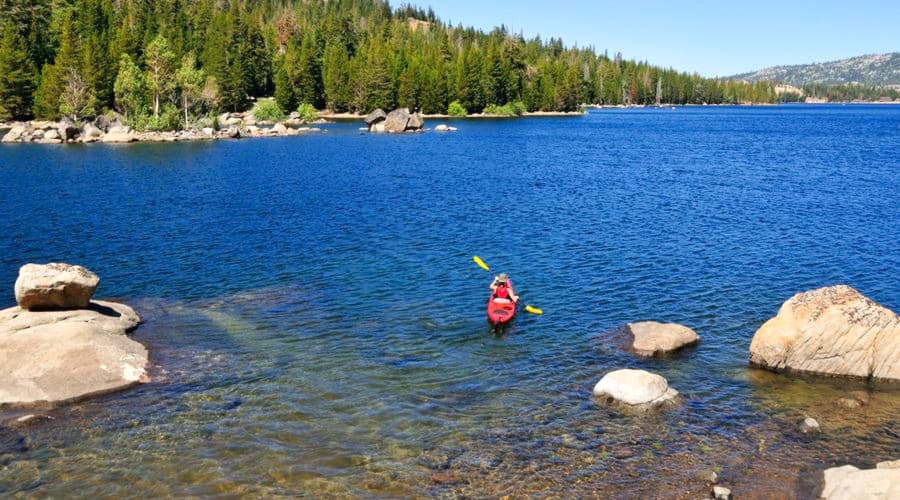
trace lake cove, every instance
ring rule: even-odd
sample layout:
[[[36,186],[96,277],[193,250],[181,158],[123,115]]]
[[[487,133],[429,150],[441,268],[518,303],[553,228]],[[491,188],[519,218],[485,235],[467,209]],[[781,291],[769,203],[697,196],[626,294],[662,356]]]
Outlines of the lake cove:
[[[766,370],[749,366],[753,335],[797,294],[844,284],[893,313],[900,310],[900,219],[897,215],[900,108],[888,106],[799,106],[592,110],[582,117],[466,121],[457,133],[367,134],[355,122],[321,125],[325,133],[265,140],[56,147],[0,145],[3,216],[0,220],[0,309],[16,306],[13,287],[23,263],[66,262],[83,266],[102,278],[95,296],[124,302],[144,320],[129,336],[149,351],[148,382],[119,392],[52,408],[0,408],[0,493],[46,496],[192,495],[481,496],[505,495],[703,497],[720,485],[737,497],[794,497],[813,493],[826,469],[849,464],[863,471],[898,458],[900,387],[895,383]],[[491,334],[484,310],[491,276],[473,264],[472,255],[481,255],[495,273],[509,272],[518,293],[545,311],[542,316],[520,313],[501,336]],[[656,374],[651,403],[672,389],[678,396],[650,411],[631,411],[592,393],[601,378],[622,368]],[[631,347],[644,320],[683,325],[697,334],[673,350]],[[845,468],[829,478],[849,481],[866,476]],[[773,368],[806,365],[776,355]],[[630,393],[604,384],[603,389],[634,402]],[[816,296],[857,297],[843,288]]]

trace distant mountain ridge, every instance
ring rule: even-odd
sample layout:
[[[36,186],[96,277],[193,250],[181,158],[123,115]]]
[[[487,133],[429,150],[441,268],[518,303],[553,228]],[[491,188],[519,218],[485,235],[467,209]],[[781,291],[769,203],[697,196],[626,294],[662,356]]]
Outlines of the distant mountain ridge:
[[[883,86],[900,86],[900,52],[865,55],[834,61],[819,63],[777,66],[735,75],[729,78],[736,80],[743,80],[751,82],[772,80],[796,86],[801,86],[814,83],[825,84],[861,84]]]

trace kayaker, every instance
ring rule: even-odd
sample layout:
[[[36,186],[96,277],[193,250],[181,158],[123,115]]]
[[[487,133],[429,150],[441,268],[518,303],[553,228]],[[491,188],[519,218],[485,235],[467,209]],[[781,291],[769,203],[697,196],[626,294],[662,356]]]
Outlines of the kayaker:
[[[511,302],[516,303],[519,298],[509,286],[509,281],[507,273],[502,273],[495,277],[489,288],[495,292],[495,302]]]

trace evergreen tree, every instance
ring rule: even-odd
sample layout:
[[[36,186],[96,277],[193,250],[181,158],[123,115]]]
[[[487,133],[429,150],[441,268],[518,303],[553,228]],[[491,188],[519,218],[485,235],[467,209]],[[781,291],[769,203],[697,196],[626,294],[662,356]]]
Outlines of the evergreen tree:
[[[19,119],[26,118],[31,114],[32,106],[32,94],[34,90],[35,76],[34,66],[27,52],[24,39],[11,24],[7,23],[2,30],[2,38],[0,38],[0,120]]]

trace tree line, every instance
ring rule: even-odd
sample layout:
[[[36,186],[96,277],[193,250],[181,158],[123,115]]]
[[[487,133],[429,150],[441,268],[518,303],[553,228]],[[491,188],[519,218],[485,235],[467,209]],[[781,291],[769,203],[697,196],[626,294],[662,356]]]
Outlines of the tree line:
[[[257,97],[274,96],[281,109],[291,112],[302,105],[335,111],[367,112],[377,108],[407,107],[429,113],[444,113],[452,103],[470,113],[510,105],[530,111],[573,111],[583,103],[610,104],[774,103],[776,95],[771,84],[710,79],[582,48],[565,46],[560,39],[526,38],[501,26],[489,32],[444,23],[431,11],[405,6],[395,9],[383,0],[0,0],[0,119],[91,117],[114,109],[137,127],[174,129],[218,112],[247,110]]]
[[[882,98],[887,98],[892,100],[900,98],[900,91],[892,88],[879,86],[854,84],[854,85],[808,84],[802,87],[803,95],[795,92],[779,94],[779,102],[802,102],[807,96],[817,99],[825,99],[830,102],[872,101],[876,101]]]

